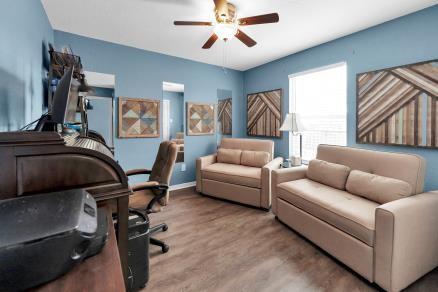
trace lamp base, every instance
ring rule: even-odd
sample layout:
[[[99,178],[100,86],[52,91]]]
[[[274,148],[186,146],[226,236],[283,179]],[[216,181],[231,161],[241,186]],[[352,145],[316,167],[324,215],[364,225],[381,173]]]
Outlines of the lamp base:
[[[291,156],[290,159],[292,166],[298,166],[302,165],[302,158],[297,156]]]

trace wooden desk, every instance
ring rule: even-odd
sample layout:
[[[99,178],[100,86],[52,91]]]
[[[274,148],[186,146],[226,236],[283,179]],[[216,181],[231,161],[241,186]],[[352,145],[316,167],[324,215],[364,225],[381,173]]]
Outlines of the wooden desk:
[[[110,212],[107,211],[108,216],[109,236],[107,241],[101,253],[87,259],[76,266],[66,274],[59,278],[53,281],[40,286],[32,291],[45,292],[54,292],[81,291],[86,292],[91,291],[96,292],[100,291],[111,292],[120,292],[125,291],[125,287],[115,233]]]

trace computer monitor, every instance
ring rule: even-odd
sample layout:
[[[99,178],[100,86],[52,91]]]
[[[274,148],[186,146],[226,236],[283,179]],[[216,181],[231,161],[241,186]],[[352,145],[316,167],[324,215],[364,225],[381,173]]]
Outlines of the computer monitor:
[[[59,82],[53,98],[52,108],[51,113],[51,121],[53,122],[62,124],[67,123],[75,123],[76,112],[78,103],[78,90],[80,83],[73,78],[74,67],[70,67],[72,68],[67,69]]]

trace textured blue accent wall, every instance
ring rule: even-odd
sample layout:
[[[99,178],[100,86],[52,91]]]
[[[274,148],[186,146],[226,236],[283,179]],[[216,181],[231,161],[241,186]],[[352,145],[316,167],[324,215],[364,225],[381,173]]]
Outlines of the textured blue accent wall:
[[[233,91],[233,96],[241,97],[243,89],[243,72],[231,70],[224,71],[219,67],[125,46],[58,31],[55,31],[55,43],[57,48],[67,45],[71,46],[76,54],[81,55],[85,70],[116,75],[115,96],[132,97],[155,99],[162,99],[162,81],[184,84],[185,88],[185,101],[209,103],[215,104],[217,100],[217,89],[227,89]],[[156,155],[161,138],[120,139],[116,137],[115,142],[115,150],[116,158],[124,169],[143,167],[151,167]],[[191,182],[195,180],[195,162],[197,157],[213,153],[216,149],[216,135],[209,136],[187,136],[185,140],[185,162],[188,169],[184,172],[180,172],[180,164],[176,165],[175,173],[179,180],[173,183]],[[233,106],[233,114],[236,113],[235,120],[239,119],[236,114],[244,111],[244,103],[235,102]],[[236,125],[233,129],[233,135],[237,136],[244,131],[243,125]],[[119,125],[116,120],[114,125]],[[138,177],[132,181],[138,181]]]
[[[53,42],[53,31],[40,1],[12,0],[2,0],[0,6],[0,128],[0,132],[16,130],[39,117],[44,109],[43,100],[48,60],[47,46],[48,42]]]
[[[413,153],[423,156],[427,161],[426,190],[438,189],[438,150],[403,147],[398,147],[363,145],[357,145],[355,140],[356,126],[356,86],[355,82],[357,73],[423,61],[434,59],[438,59],[438,5],[435,6],[333,41],[277,60],[244,72],[244,94],[279,88],[283,88],[283,114],[287,113],[289,106],[289,84],[288,75],[299,72],[340,62],[347,62],[348,133],[348,145],[384,151],[391,151]],[[288,134],[275,142],[276,155],[288,156]],[[243,120],[246,121],[246,112]]]

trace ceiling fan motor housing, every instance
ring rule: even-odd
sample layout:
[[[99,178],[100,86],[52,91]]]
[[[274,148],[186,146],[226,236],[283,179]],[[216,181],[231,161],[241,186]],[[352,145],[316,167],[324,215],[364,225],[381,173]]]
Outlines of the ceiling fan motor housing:
[[[236,20],[236,9],[234,4],[228,3],[227,4],[228,12],[228,16],[224,14],[219,14],[221,13],[217,10],[219,9],[215,9],[215,15],[217,22],[221,23],[222,22],[232,23],[233,22]]]

